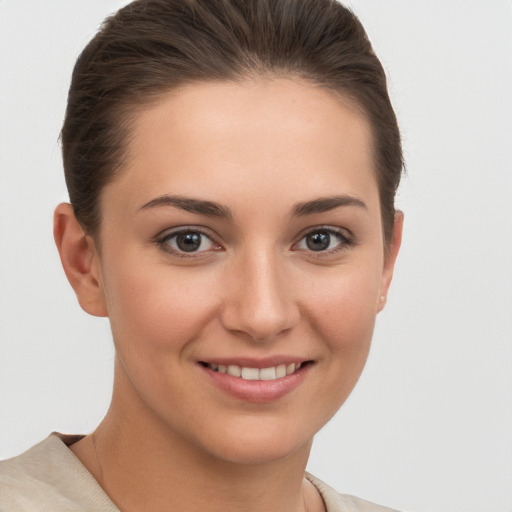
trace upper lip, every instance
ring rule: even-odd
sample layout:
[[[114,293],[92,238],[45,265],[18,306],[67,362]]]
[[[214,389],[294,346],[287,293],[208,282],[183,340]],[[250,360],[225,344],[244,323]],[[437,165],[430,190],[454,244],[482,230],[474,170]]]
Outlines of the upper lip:
[[[235,365],[240,367],[257,368],[261,369],[281,365],[288,365],[294,363],[303,363],[312,360],[310,359],[298,356],[269,356],[271,357],[259,358],[237,357],[216,357],[201,359],[197,362],[203,363],[229,366],[230,365]]]

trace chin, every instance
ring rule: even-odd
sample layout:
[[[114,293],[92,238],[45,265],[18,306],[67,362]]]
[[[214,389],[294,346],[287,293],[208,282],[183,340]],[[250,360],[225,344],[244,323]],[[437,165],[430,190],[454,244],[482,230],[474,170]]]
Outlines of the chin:
[[[305,443],[301,445],[289,445],[287,446],[277,442],[258,443],[253,440],[250,444],[244,443],[232,443],[224,449],[210,454],[217,458],[231,464],[251,466],[270,464],[284,460],[295,455],[304,454],[306,461],[313,440],[309,440]]]
[[[203,444],[203,450],[207,451],[214,458],[223,460],[229,463],[241,465],[256,465],[273,463],[295,455],[299,457],[304,456],[304,461],[307,460],[313,439],[314,432],[306,434],[302,432],[298,432],[296,428],[288,428],[284,425],[267,425],[263,422],[254,421],[250,427],[242,428],[229,428],[224,431],[225,436],[220,429],[215,436],[208,438],[208,443]]]

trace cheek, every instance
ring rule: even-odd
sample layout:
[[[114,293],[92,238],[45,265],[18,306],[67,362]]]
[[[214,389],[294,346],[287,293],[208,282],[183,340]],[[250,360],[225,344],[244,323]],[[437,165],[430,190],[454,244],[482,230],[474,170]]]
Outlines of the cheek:
[[[315,311],[309,315],[315,322],[315,327],[322,335],[332,352],[342,352],[358,351],[368,345],[372,334],[377,312],[377,300],[380,287],[380,282],[378,270],[374,272],[367,269],[357,271],[341,269],[338,274],[326,278],[323,286],[319,287],[309,302],[309,309]]]
[[[180,268],[134,265],[128,263],[118,262],[114,270],[109,272],[109,279],[106,285],[107,306],[115,342],[118,347],[129,345],[144,347],[144,353],[170,346],[179,350],[186,345],[187,340],[193,339],[215,311],[214,298],[211,291],[215,289],[208,275],[187,272]]]
[[[303,304],[304,318],[307,322],[307,337],[313,340],[320,356],[314,386],[319,391],[312,396],[306,408],[314,419],[317,431],[337,412],[353,390],[362,372],[368,356],[376,315],[375,297],[378,293],[378,286],[371,272],[353,272],[352,270],[340,268],[334,274],[316,281],[315,291],[309,294],[308,299]]]
[[[183,376],[189,365],[195,341],[216,310],[207,276],[191,276],[182,269],[166,267],[134,265],[117,261],[117,266],[108,273],[109,280],[106,284],[108,312],[117,356],[122,363],[123,371],[116,373],[117,388],[135,403],[139,403],[139,399],[160,417],[166,417],[166,412],[176,408],[175,397],[188,394],[187,381]]]
[[[380,282],[379,266],[366,265],[359,268],[341,268],[323,282],[323,286],[308,300],[309,317],[314,323],[311,327],[321,341],[323,347],[326,351],[322,364],[324,368],[323,375],[325,379],[324,386],[327,391],[319,407],[334,413],[346,399],[354,387],[362,372],[368,356],[377,312],[377,304]]]

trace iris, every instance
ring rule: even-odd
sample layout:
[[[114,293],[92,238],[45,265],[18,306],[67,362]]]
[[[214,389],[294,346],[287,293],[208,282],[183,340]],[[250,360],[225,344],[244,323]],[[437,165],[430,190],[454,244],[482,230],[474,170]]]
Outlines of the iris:
[[[316,232],[311,234],[306,237],[306,244],[308,248],[313,251],[321,251],[325,250],[329,247],[330,243],[330,239],[331,237],[329,233],[324,231]]]
[[[185,232],[187,233],[182,233],[176,236],[176,243],[179,249],[185,252],[193,252],[199,249],[201,245],[201,234],[196,232]]]

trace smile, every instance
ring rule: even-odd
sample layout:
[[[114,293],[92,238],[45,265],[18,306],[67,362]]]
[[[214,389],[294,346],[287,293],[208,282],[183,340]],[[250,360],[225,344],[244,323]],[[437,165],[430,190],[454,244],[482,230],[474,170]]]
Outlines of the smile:
[[[231,364],[233,365],[219,365],[211,363],[202,363],[207,367],[212,370],[219,373],[226,374],[246,380],[253,381],[270,381],[282,378],[293,374],[302,367],[303,363],[297,363],[283,364],[262,368],[247,367]]]
[[[203,371],[208,380],[214,387],[235,398],[246,402],[261,403],[273,402],[284,397],[301,385],[315,365],[315,360],[303,360],[295,363],[289,357],[257,362],[249,359],[243,360],[227,360],[212,362],[198,361],[200,367]]]

